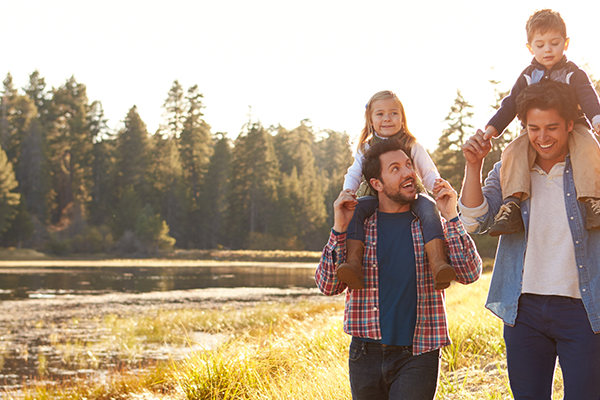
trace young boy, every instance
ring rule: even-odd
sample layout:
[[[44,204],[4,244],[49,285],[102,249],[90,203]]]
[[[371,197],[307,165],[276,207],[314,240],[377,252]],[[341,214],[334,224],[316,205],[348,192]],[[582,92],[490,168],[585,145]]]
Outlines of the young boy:
[[[533,14],[526,23],[527,47],[534,57],[530,65],[523,71],[507,97],[503,100],[500,108],[487,124],[484,138],[498,137],[516,116],[516,98],[525,87],[548,79],[569,84],[575,88],[582,109],[585,114],[576,121],[568,142],[578,200],[584,202],[586,207],[586,229],[600,228],[600,146],[589,129],[589,125],[586,119],[590,120],[596,132],[600,135],[600,101],[586,73],[573,63],[568,61],[563,53],[568,48],[569,42],[566,32],[566,25],[559,13],[548,9],[544,9]],[[529,143],[526,129],[506,147],[502,155],[502,164],[500,174],[504,203],[497,215],[489,233],[493,236],[515,233],[524,230],[519,203],[530,195],[530,172],[537,155]],[[552,143],[547,143],[550,153]]]

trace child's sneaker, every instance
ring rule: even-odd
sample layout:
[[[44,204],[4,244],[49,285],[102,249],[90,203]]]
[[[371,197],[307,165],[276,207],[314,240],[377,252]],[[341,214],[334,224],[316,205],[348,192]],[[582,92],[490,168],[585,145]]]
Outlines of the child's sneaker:
[[[514,202],[510,202],[506,204],[503,204],[495,217],[494,225],[491,227],[489,232],[490,236],[497,236],[505,234],[512,234],[517,232],[524,231],[524,224],[522,219],[520,206]]]
[[[586,229],[593,229],[600,228],[600,199],[588,198],[585,200],[586,212]]]

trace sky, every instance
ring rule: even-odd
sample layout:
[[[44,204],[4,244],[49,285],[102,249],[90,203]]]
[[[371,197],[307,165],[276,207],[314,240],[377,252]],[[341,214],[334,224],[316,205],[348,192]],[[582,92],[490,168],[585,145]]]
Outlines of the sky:
[[[354,0],[198,0],[194,1],[72,0],[2,0],[3,32],[0,61],[0,77],[11,73],[15,87],[25,87],[32,72],[37,69],[49,87],[58,87],[71,77],[86,85],[89,101],[101,101],[111,129],[120,129],[129,109],[135,104],[150,133],[154,133],[163,121],[163,103],[175,79],[186,88],[197,84],[204,95],[204,118],[214,132],[225,132],[234,140],[249,119],[258,120],[265,126],[280,124],[291,130],[309,118],[315,131],[330,129],[356,136],[364,125],[364,107],[370,97],[380,90],[394,90],[405,106],[408,126],[420,142],[431,150],[435,148],[458,89],[474,109],[473,125],[483,129],[491,114],[494,92],[489,80],[500,81],[499,89],[508,91],[532,58],[526,47],[525,22],[536,9],[550,8],[559,11],[565,20],[571,41],[566,56],[580,66],[587,63],[591,74],[600,79],[599,37],[597,18],[600,13],[600,2],[564,1],[507,0],[501,3],[472,0],[412,2],[393,0],[358,1]]]

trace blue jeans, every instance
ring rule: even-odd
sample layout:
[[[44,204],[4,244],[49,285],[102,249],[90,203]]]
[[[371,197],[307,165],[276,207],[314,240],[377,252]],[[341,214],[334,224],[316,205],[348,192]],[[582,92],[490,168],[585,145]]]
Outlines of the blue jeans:
[[[349,372],[352,396],[352,400],[434,400],[438,376],[440,354],[439,349],[413,357],[411,346],[387,346],[376,343],[364,342],[353,336],[349,352]]]
[[[526,294],[522,294],[519,300],[518,314],[514,327],[504,325],[504,336],[507,352],[507,361],[510,384],[515,400],[551,400],[553,379],[557,356],[562,369],[564,384],[564,400],[600,400],[600,334],[593,334],[582,300],[567,297]]]
[[[411,203],[411,210],[417,215],[421,222],[424,243],[428,243],[431,239],[444,239],[444,235],[437,207],[433,199],[421,192],[415,201]],[[358,204],[356,205],[353,217],[347,229],[347,239],[352,239],[364,241],[364,221],[374,213],[378,206],[378,198],[371,196],[365,196],[358,199]]]

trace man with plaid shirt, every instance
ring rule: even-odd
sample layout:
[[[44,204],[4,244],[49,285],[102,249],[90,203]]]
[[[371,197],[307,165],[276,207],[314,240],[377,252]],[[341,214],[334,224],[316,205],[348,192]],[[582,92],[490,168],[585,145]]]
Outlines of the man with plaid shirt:
[[[436,393],[440,348],[450,344],[446,320],[443,291],[436,291],[426,256],[419,220],[410,212],[410,204],[418,195],[417,177],[411,161],[397,141],[390,139],[371,147],[365,155],[363,174],[379,197],[379,210],[365,222],[364,289],[352,290],[336,277],[336,267],[346,259],[346,230],[357,202],[350,191],[342,191],[334,204],[334,225],[316,272],[316,282],[323,295],[337,295],[347,289],[344,317],[344,331],[352,336],[349,354],[349,373],[353,399],[433,399]],[[456,270],[458,283],[467,284],[476,281],[481,273],[481,261],[473,242],[458,219],[457,210],[457,193],[446,180],[438,179],[434,188],[437,206],[443,217],[444,234],[451,266]]]

